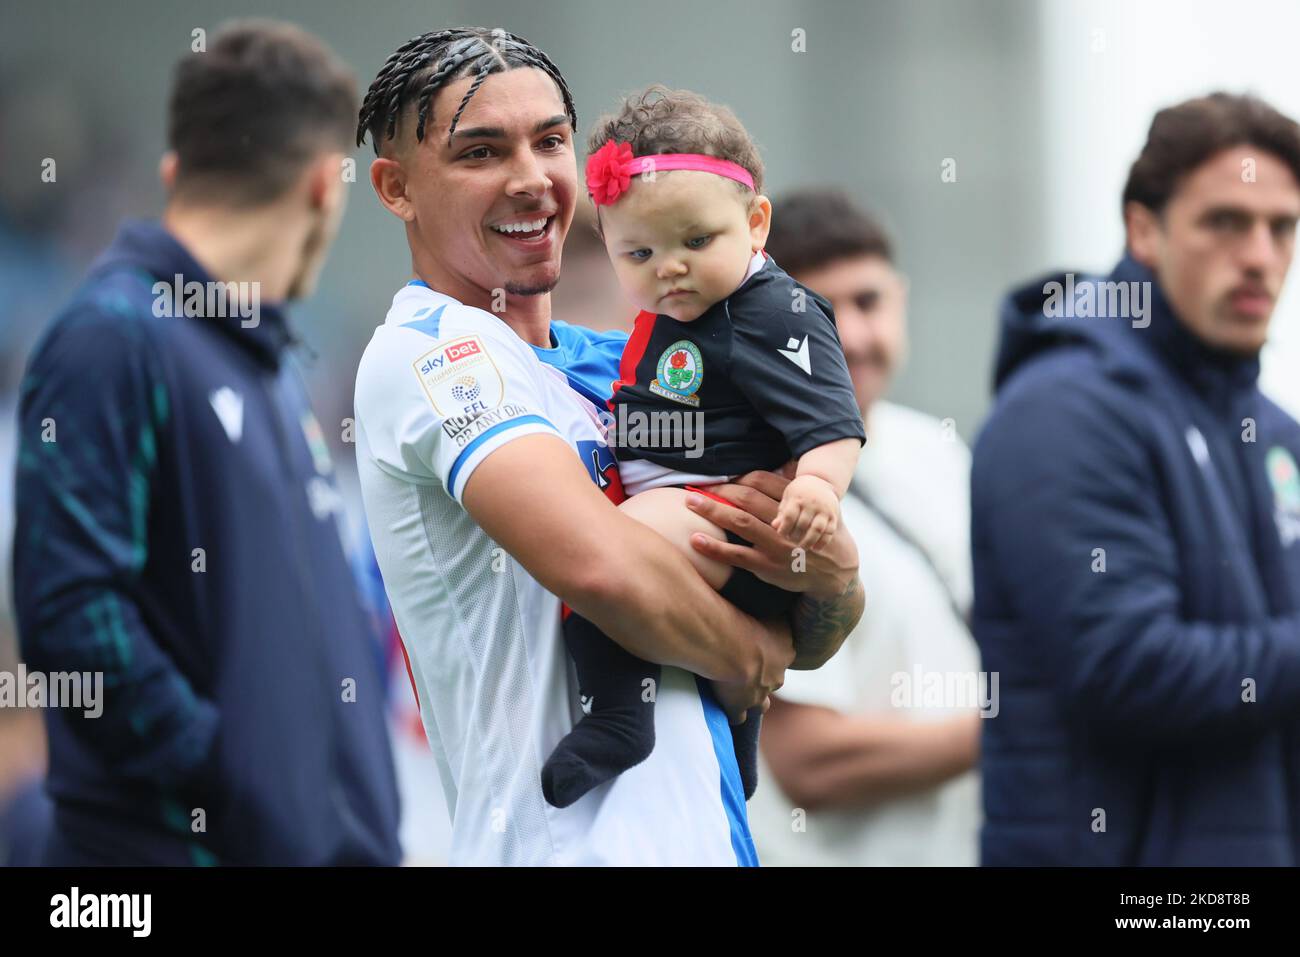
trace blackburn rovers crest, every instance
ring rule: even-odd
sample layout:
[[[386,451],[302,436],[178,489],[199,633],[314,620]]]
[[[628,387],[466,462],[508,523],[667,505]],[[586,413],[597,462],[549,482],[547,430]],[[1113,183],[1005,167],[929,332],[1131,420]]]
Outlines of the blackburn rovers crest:
[[[702,356],[697,346],[688,340],[679,340],[668,347],[659,357],[656,367],[656,377],[649,385],[649,390],[654,394],[695,407],[699,407],[700,401],[697,394],[703,380],[703,365]]]

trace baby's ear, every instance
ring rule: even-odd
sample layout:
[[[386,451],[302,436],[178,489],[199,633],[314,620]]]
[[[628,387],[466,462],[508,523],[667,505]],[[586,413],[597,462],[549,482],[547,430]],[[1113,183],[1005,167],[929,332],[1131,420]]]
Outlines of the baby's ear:
[[[752,198],[749,205],[749,226],[751,234],[751,243],[755,252],[761,250],[766,244],[771,225],[772,205],[769,199],[764,195],[759,194]]]

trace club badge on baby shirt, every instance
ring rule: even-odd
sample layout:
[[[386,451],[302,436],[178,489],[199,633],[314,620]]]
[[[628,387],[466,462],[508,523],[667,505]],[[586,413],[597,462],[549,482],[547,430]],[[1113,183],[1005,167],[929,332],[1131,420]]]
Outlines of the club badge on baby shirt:
[[[649,390],[655,394],[697,408],[700,403],[697,393],[703,381],[703,362],[701,353],[695,344],[687,340],[679,340],[670,345],[659,357],[656,367],[656,377],[649,385]]]

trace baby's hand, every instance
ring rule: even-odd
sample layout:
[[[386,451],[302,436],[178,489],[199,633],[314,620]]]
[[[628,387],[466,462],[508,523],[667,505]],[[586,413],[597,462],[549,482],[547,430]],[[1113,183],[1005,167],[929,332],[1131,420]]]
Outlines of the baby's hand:
[[[840,508],[838,496],[830,483],[815,475],[805,475],[793,479],[785,489],[773,527],[781,534],[806,550],[813,550],[829,542],[837,528]]]

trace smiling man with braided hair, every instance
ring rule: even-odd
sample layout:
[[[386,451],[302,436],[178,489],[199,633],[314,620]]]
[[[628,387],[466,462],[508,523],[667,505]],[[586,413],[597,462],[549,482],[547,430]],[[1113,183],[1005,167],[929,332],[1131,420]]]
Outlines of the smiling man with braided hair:
[[[356,388],[357,457],[368,518],[385,583],[410,660],[412,679],[453,817],[452,864],[756,864],[727,720],[765,702],[790,665],[814,667],[835,651],[862,610],[856,550],[848,538],[797,573],[790,570],[790,543],[770,529],[785,480],[760,472],[719,490],[740,509],[709,501],[700,508],[700,530],[720,539],[727,528],[753,543],[730,560],[802,596],[788,622],[759,624],[721,599],[675,546],[613,506],[623,497],[616,464],[596,416],[609,397],[626,335],[593,333],[551,321],[549,292],[559,279],[561,247],[572,219],[578,186],[573,140],[576,112],[564,79],[549,58],[525,39],[500,30],[456,29],[414,37],[388,58],[360,109],[358,140],[369,134],[377,152],[370,178],[381,203],[405,225],[414,277],[398,294],[361,360]],[[582,714],[576,682],[560,633],[561,601],[612,637],[609,649],[667,666],[645,694],[655,702],[656,748],[648,759],[561,810],[542,799],[541,763]]]

